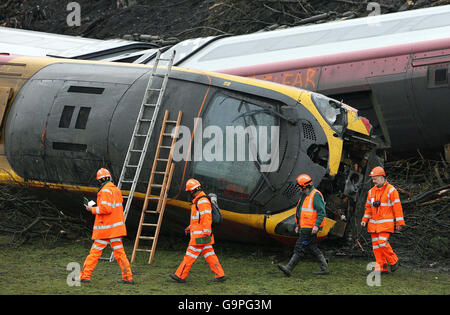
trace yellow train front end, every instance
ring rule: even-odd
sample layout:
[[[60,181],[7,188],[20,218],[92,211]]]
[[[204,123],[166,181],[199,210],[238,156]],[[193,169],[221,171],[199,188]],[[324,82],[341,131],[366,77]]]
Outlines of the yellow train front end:
[[[350,107],[319,94],[267,81],[189,69],[173,68],[162,104],[162,110],[183,111],[182,125],[190,132],[186,145],[191,148],[190,154],[175,161],[175,170],[169,195],[167,216],[169,229],[183,231],[189,216],[190,198],[183,188],[186,180],[191,177],[199,179],[207,192],[216,192],[225,222],[214,230],[218,237],[249,242],[275,240],[289,243],[296,239],[294,213],[300,195],[294,180],[301,173],[308,173],[327,201],[327,219],[319,237],[324,238],[335,229],[336,224],[342,226],[343,216],[350,216],[364,169],[365,154],[374,147],[370,134],[370,125]],[[150,72],[151,66],[76,60],[0,55],[0,98],[1,130],[0,149],[0,184],[20,184],[51,191],[62,191],[72,193],[76,202],[84,194],[94,196],[97,190],[95,175],[98,168],[106,166],[117,180],[120,173]],[[258,155],[256,159],[235,159],[237,154],[221,158],[216,151],[210,151],[215,157],[196,159],[195,152],[199,118],[203,123],[203,129],[226,133],[232,126],[235,130],[254,131],[275,130],[264,145],[274,153],[268,160]],[[142,168],[142,178],[148,178],[159,134],[155,132],[150,141],[147,159],[149,163]],[[127,224],[132,231],[136,224],[134,214],[140,214],[139,203],[131,211]],[[199,135],[204,141],[199,152],[206,152],[213,134],[204,133]],[[137,187],[135,199],[142,201],[147,187],[142,183]],[[241,139],[247,153],[251,135],[247,133]],[[61,207],[77,208],[68,203],[60,202]],[[226,145],[224,138],[213,143]],[[161,127],[161,120],[157,121],[155,131]],[[238,145],[240,135],[238,131],[235,135]]]

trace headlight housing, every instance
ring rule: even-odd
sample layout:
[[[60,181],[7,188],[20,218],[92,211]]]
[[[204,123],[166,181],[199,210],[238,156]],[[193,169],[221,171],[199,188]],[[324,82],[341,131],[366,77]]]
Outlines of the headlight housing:
[[[313,93],[312,98],[313,102],[325,120],[330,124],[331,128],[340,134],[343,132],[347,124],[347,110],[342,106],[343,104],[335,100],[320,94]]]

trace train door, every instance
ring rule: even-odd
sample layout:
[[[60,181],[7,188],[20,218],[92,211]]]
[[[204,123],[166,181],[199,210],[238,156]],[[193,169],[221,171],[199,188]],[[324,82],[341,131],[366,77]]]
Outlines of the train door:
[[[46,163],[51,164],[57,175],[65,174],[64,182],[87,184],[92,181],[96,170],[100,167],[108,167],[107,163],[110,159],[108,153],[108,135],[112,116],[119,101],[128,86],[98,82],[77,81],[65,81],[53,103],[45,127],[45,136],[46,144],[45,149]]]
[[[450,97],[450,83],[449,79],[450,69],[450,55],[431,57],[429,52],[426,58],[427,54],[416,54],[412,61],[411,92],[417,105],[419,116],[424,123],[422,132],[426,139],[424,147],[429,148],[433,148],[445,143],[450,143],[450,124],[448,119],[450,116],[450,108],[448,104]]]

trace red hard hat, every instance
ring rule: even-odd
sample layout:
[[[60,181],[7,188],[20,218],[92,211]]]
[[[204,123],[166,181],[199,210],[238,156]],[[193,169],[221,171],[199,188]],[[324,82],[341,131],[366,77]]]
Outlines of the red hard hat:
[[[104,168],[100,168],[102,169],[99,169],[96,175],[96,179],[99,180],[106,177],[111,177],[111,176],[110,172],[106,169]]]
[[[303,187],[307,186],[311,184],[312,184],[312,179],[309,175],[305,174],[302,174],[297,177],[297,181],[298,185],[299,185]]]
[[[371,170],[373,171],[371,171],[369,176],[384,176],[384,177],[386,176],[385,172],[383,168],[379,166],[376,167]]]
[[[201,186],[200,182],[198,180],[191,178],[186,183],[186,191],[192,191],[197,188]]]

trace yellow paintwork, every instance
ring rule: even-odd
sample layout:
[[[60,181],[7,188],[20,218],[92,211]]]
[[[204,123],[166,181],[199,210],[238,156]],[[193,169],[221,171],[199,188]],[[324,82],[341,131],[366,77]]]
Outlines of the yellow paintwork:
[[[351,111],[348,111],[347,116],[347,121],[348,121],[347,125],[347,129],[369,136],[369,132],[366,127],[362,121],[355,112]]]
[[[336,175],[338,171],[341,159],[343,144],[343,140],[339,138],[334,136],[335,132],[329,125],[322,116],[312,101],[310,92],[302,94],[300,99],[300,103],[312,113],[322,127],[328,141],[329,157],[328,163],[330,175]]]
[[[295,215],[296,211],[296,207],[290,209],[283,212],[268,216],[267,218],[266,225],[266,232],[272,235],[276,235],[275,233],[275,229],[277,225],[277,224],[290,217],[291,216]],[[324,219],[325,223],[321,230],[317,233],[317,237],[323,237],[327,236],[331,228],[335,225],[336,221],[326,217]]]

